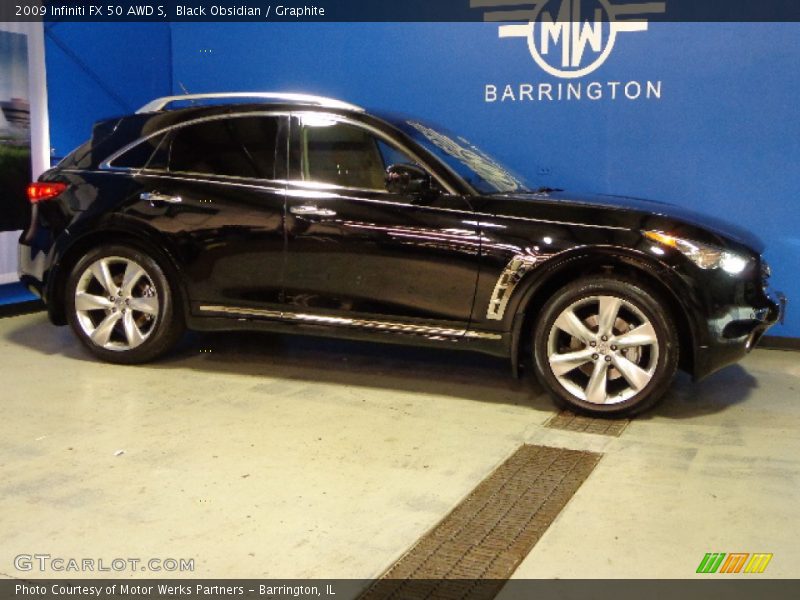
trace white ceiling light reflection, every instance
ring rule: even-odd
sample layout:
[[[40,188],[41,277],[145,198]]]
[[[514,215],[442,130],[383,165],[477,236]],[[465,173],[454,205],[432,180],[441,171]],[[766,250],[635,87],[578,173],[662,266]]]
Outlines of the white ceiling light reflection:
[[[302,125],[306,127],[330,127],[337,124],[336,120],[323,116],[311,114],[305,114],[300,117]]]

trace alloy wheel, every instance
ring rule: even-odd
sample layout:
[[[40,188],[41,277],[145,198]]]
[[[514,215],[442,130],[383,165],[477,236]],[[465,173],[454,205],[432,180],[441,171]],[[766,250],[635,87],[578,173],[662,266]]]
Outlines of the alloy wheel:
[[[597,405],[611,405],[626,402],[647,387],[656,372],[659,355],[659,340],[653,325],[640,309],[625,299],[607,295],[597,295],[578,300],[562,311],[551,326],[547,342],[547,356],[549,365],[558,383],[571,395],[582,401]]]
[[[102,258],[89,265],[81,275],[75,289],[75,311],[78,323],[91,342],[104,349],[121,352],[133,349],[143,344],[155,330],[159,316],[159,298],[153,280],[142,265],[128,258],[112,256]]]

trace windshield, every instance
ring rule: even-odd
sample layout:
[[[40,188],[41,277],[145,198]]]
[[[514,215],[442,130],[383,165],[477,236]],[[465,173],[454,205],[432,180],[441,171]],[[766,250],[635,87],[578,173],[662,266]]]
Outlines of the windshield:
[[[441,160],[481,194],[492,194],[531,191],[530,186],[520,177],[462,137],[451,133],[439,127],[413,120],[395,122],[395,125]]]

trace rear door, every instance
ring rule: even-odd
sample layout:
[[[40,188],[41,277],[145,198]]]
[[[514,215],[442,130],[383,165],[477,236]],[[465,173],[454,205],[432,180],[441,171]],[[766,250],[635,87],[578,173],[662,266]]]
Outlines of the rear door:
[[[283,114],[246,114],[207,118],[184,124],[148,141],[150,152],[146,164],[135,173],[136,188],[127,213],[145,221],[165,236],[180,263],[195,313],[229,314],[234,307],[269,309],[280,305],[282,287],[284,240],[283,221],[285,184],[277,182],[286,179],[286,141],[288,117]],[[130,156],[122,156],[111,164],[111,168],[125,168],[135,157],[136,150],[146,156],[147,151],[133,149]]]

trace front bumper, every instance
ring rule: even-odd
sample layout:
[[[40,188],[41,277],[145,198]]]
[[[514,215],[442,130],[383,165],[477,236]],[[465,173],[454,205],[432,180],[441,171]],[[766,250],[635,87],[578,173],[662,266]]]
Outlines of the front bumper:
[[[708,343],[696,347],[694,378],[700,379],[740,360],[756,346],[768,330],[774,325],[784,321],[788,302],[786,296],[780,292],[767,290],[760,306],[732,307],[708,322],[709,330]]]

